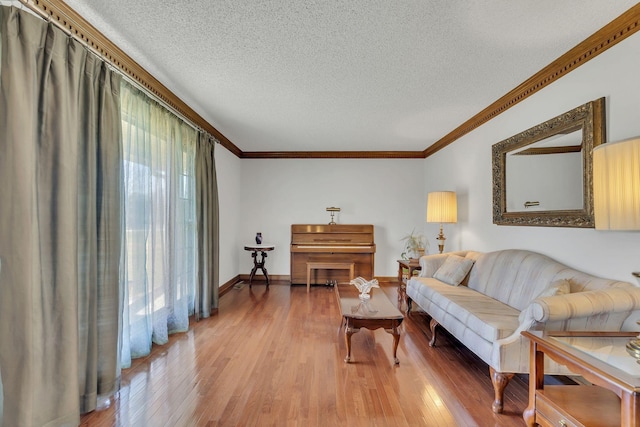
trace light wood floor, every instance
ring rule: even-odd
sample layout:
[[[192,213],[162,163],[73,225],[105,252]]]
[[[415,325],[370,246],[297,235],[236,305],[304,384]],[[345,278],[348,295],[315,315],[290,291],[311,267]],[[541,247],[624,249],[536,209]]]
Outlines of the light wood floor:
[[[352,364],[344,363],[346,348],[336,299],[333,288],[313,287],[308,295],[305,287],[273,282],[268,292],[264,285],[255,283],[251,290],[246,284],[221,296],[219,314],[193,324],[190,332],[173,335],[167,345],[154,348],[150,356],[135,360],[133,366],[123,372],[121,389],[109,403],[109,407],[84,415],[81,426],[524,426],[521,415],[527,404],[527,380],[515,376],[505,391],[505,414],[492,414],[493,390],[486,365],[445,332],[439,335],[438,347],[430,348],[427,317],[416,312],[404,321],[398,350],[399,366],[394,366],[392,358],[392,336],[382,330],[362,330],[352,337]],[[392,301],[397,301],[397,284],[383,284],[383,290]]]

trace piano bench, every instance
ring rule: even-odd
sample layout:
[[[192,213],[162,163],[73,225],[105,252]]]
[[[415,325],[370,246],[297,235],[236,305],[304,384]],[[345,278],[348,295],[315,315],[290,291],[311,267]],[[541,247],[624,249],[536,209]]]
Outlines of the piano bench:
[[[306,262],[306,276],[307,294],[310,290],[311,271],[315,269],[342,269],[349,270],[349,274],[350,280],[354,278],[355,263],[341,262]]]

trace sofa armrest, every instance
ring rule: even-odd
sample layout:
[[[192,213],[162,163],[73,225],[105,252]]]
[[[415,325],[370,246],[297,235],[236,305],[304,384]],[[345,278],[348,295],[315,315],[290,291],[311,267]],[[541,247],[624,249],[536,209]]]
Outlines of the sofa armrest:
[[[640,313],[640,288],[627,288],[612,288],[546,297],[536,299],[526,308],[522,311],[518,328],[510,336],[494,341],[492,349],[491,358],[487,363],[499,372],[528,372],[529,366],[529,341],[520,334],[525,330],[541,330],[612,331],[626,330],[622,328],[626,320],[633,312]],[[545,373],[566,375],[570,371],[553,361],[549,361],[549,365],[545,367]]]
[[[419,261],[421,269],[418,277],[433,277],[433,275],[444,262],[447,258],[449,254],[434,254],[430,255],[426,255],[421,257]]]
[[[425,255],[421,257],[419,261],[421,269],[418,277],[433,277],[433,275],[438,269],[442,265],[449,255],[458,255],[464,258],[469,251],[456,251],[448,253]]]
[[[532,302],[532,317],[539,322],[560,321],[574,318],[595,316],[608,313],[627,313],[640,308],[640,288],[629,287],[627,288],[612,288],[539,298]]]

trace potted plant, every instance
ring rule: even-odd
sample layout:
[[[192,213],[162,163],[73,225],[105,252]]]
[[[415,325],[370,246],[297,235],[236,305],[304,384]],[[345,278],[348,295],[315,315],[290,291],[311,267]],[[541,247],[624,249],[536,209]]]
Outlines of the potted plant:
[[[401,258],[406,260],[411,259],[419,258],[424,255],[426,250],[428,247],[428,241],[425,236],[421,233],[416,233],[414,228],[411,233],[401,239],[402,242],[404,242],[404,246]]]

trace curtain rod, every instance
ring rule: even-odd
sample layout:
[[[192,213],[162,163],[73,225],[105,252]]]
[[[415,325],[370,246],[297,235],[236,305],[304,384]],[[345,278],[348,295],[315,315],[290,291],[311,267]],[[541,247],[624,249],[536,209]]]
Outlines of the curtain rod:
[[[70,37],[79,42],[91,52],[100,58],[129,83],[140,89],[152,99],[166,108],[194,129],[207,133],[217,142],[238,156],[242,152],[237,147],[216,129],[148,72],[108,39],[74,10],[61,1],[53,0],[12,0],[11,3],[21,4],[20,9],[25,10],[22,6],[26,7],[28,11],[33,12],[42,19],[54,25]]]
[[[53,24],[68,36],[81,44],[92,54],[98,57],[113,71],[120,75],[125,81],[141,91],[146,95],[176,116],[186,124],[197,131],[206,132],[203,128],[194,123],[159,97],[152,93],[139,83],[124,73],[109,60],[98,50],[79,37],[75,36],[71,30],[55,20],[52,20],[50,15],[33,5],[27,0],[14,0],[9,2],[11,5],[18,4],[20,9],[33,14],[49,23]],[[5,5],[4,1],[0,4]],[[213,137],[218,142],[217,138]]]

